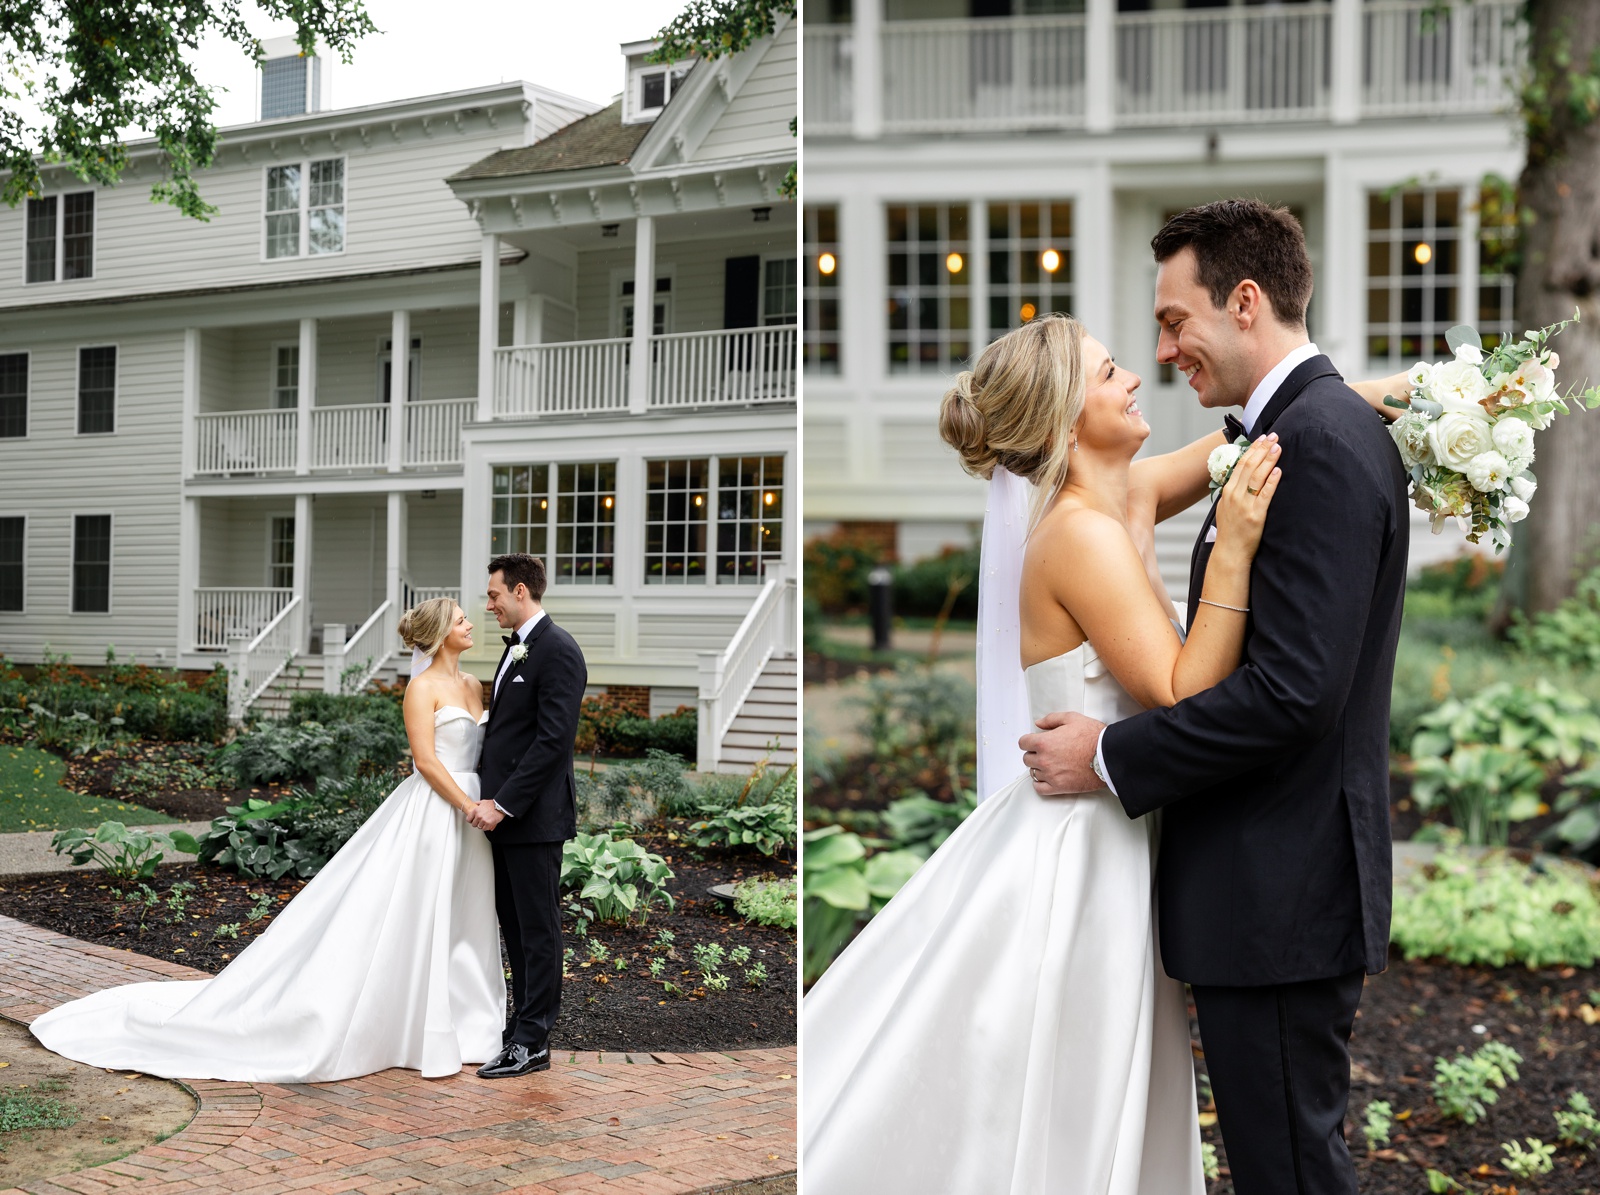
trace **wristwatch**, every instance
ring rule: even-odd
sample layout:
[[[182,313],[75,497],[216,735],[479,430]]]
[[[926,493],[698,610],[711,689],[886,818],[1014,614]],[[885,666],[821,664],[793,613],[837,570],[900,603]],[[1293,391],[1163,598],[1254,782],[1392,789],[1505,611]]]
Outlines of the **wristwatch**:
[[[1092,770],[1103,786],[1110,788],[1109,781],[1105,772],[1098,746],[1091,760]]]

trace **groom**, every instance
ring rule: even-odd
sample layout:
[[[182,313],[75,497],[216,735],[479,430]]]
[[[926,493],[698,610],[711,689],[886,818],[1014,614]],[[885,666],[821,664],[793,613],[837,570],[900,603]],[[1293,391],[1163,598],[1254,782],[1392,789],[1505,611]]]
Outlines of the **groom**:
[[[576,642],[541,609],[547,576],[541,559],[515,552],[493,558],[489,565],[487,610],[509,634],[497,669],[479,764],[482,797],[468,821],[489,833],[495,872],[496,910],[511,966],[513,1014],[505,1030],[501,1054],[476,1072],[484,1078],[510,1077],[549,1069],[548,1037],[559,1010],[562,963],[559,882],[564,842],[576,833],[573,753],[580,708],[587,680],[585,660]]]
[[[1387,752],[1389,701],[1407,563],[1406,474],[1382,422],[1308,340],[1305,316],[1313,281],[1301,228],[1289,213],[1252,200],[1227,200],[1182,212],[1156,235],[1158,360],[1181,368],[1203,407],[1243,407],[1242,421],[1229,414],[1229,436],[1278,434],[1283,472],[1253,568],[1243,666],[1208,691],[1108,726],[1078,714],[1051,714],[1020,741],[1039,793],[1052,796],[1111,788],[1131,818],[1163,810],[1157,886],[1161,951],[1167,973],[1191,984],[1234,1187],[1238,1195],[1354,1195],[1358,1186],[1342,1132],[1349,1087],[1348,1042],[1366,975],[1385,968],[1391,881]],[[1193,555],[1188,610],[1193,622],[1215,531],[1209,513]]]

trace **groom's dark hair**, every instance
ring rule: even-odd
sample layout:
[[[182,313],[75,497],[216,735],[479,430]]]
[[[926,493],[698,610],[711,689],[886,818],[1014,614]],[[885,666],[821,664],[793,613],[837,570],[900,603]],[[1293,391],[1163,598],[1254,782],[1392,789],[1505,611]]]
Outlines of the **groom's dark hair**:
[[[541,602],[547,587],[547,577],[544,563],[540,558],[526,553],[509,553],[496,556],[489,562],[488,572],[491,576],[496,572],[500,572],[508,589],[513,591],[519,583],[525,585],[531,598]]]
[[[1199,283],[1207,289],[1215,307],[1222,308],[1241,280],[1252,279],[1268,297],[1278,321],[1292,327],[1304,327],[1313,284],[1312,272],[1301,225],[1286,208],[1274,207],[1258,200],[1238,198],[1223,200],[1188,209],[1171,218],[1151,240],[1156,262],[1164,263],[1187,247],[1195,253]]]

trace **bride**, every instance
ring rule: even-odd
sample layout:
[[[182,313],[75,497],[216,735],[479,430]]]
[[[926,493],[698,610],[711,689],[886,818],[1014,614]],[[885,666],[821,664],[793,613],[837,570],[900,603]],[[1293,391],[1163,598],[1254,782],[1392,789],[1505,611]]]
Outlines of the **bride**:
[[[392,1067],[419,1070],[426,1078],[455,1074],[468,1062],[486,1062],[500,1051],[507,998],[493,894],[493,866],[487,837],[465,820],[477,799],[482,684],[458,668],[460,654],[472,646],[472,626],[451,598],[424,601],[401,617],[400,635],[415,654],[403,709],[416,769],[255,940],[217,976],[205,980],[138,983],[101,991],[51,1010],[33,1021],[32,1032],[45,1047],[81,1063],[169,1077],[288,1083],[342,1080]]]
[[[1202,1195],[1204,1187],[1188,1023],[1182,986],[1162,971],[1152,910],[1157,819],[1130,820],[1109,791],[1078,801],[1039,798],[1016,756],[1015,779],[985,800],[825,973],[804,1001],[805,1189],[823,1195],[958,1192],[968,1195]],[[1068,316],[1040,317],[992,343],[943,399],[940,430],[974,476],[1032,482],[1035,496],[1016,601],[999,600],[1014,626],[980,625],[980,655],[1018,637],[1031,716],[1074,709],[1108,723],[1211,687],[1239,665],[1246,627],[1251,565],[1280,472],[1274,436],[1252,443],[1221,492],[1200,610],[1185,640],[1155,565],[1153,527],[1206,496],[1209,454],[1224,441],[1220,432],[1168,455],[1132,461],[1151,430],[1136,405],[1140,377],[1116,366],[1108,351]],[[1019,571],[984,543],[984,583]],[[1383,383],[1358,388],[1381,411]]]

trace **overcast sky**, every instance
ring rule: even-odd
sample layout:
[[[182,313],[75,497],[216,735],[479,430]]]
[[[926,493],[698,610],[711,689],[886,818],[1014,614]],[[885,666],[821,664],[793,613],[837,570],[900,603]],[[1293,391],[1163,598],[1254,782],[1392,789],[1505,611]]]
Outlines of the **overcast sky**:
[[[333,62],[332,107],[341,108],[521,79],[602,104],[622,89],[621,42],[652,38],[684,5],[684,0],[603,0],[586,4],[549,0],[366,0],[367,8],[380,31],[355,45],[353,63]],[[218,95],[217,124],[224,127],[256,119],[254,65],[234,44],[215,38],[201,46],[198,71],[203,82],[229,89]],[[272,21],[247,6],[252,31],[263,39],[294,34],[292,24]]]

